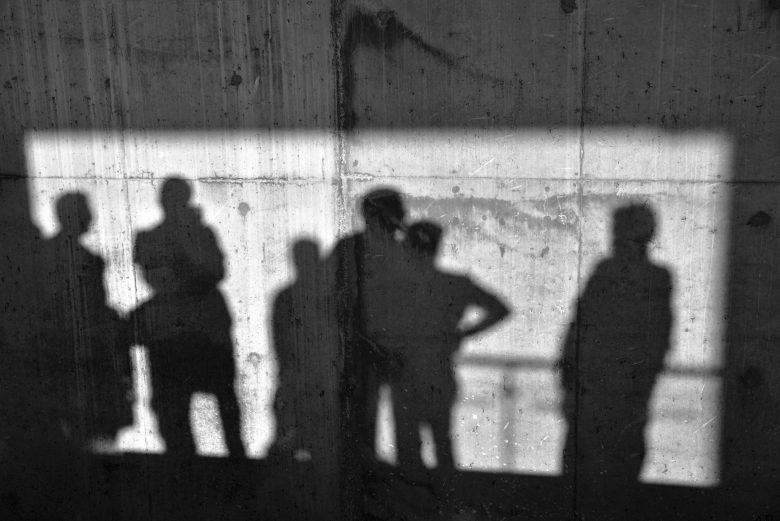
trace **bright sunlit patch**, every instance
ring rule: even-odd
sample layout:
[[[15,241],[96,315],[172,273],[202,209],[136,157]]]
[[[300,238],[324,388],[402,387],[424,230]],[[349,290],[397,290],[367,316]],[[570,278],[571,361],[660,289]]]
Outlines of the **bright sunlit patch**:
[[[195,393],[190,406],[190,421],[192,426],[197,453],[201,455],[214,456],[227,456],[228,452],[224,436],[224,429],[219,418],[219,405],[215,396],[208,393]]]
[[[580,133],[579,129],[538,129],[357,131],[339,148],[334,134],[325,131],[145,132],[31,132],[25,139],[33,220],[46,238],[57,233],[54,202],[67,191],[80,191],[87,195],[95,221],[83,244],[105,260],[109,304],[125,314],[152,295],[132,263],[134,234],[161,221],[159,193],[163,179],[174,174],[193,181],[195,203],[216,235],[227,263],[227,276],[220,286],[231,310],[243,439],[249,456],[265,457],[277,431],[272,407],[278,374],[270,330],[270,307],[277,292],[291,281],[290,246],[299,237],[314,237],[326,256],[337,238],[363,226],[356,210],[360,197],[376,185],[393,186],[405,194],[410,219],[433,219],[446,229],[439,267],[469,276],[475,284],[501,297],[512,309],[511,317],[490,331],[466,341],[455,361],[459,395],[451,411],[451,436],[458,469],[506,473],[560,475],[566,424],[560,411],[563,398],[556,366],[579,292],[610,247],[610,218],[616,208],[634,200],[652,205],[660,222],[649,256],[674,274],[672,347],[648,408],[647,453],[641,481],[705,487],[717,484],[724,304],[728,209],[733,145],[729,136],[716,132],[664,132],[650,128],[602,127]],[[118,448],[129,451],[162,452],[164,448],[149,401],[148,363],[144,348],[135,348],[136,425],[119,433]],[[200,454],[225,455],[224,437],[213,398],[199,395],[192,406],[192,423]],[[396,463],[391,391],[385,387],[379,405],[376,452],[381,460]],[[436,465],[431,437],[422,431],[423,463]],[[304,450],[294,457],[304,461],[313,456]]]
[[[423,463],[426,468],[436,468],[438,465],[435,449],[436,451],[434,436],[431,427],[428,425],[422,425],[419,430],[419,434],[422,442],[421,445],[420,456]]]
[[[269,334],[270,303],[278,290],[290,281],[289,247],[300,236],[318,237],[322,251],[328,251],[336,237],[334,211],[335,190],[332,185],[335,149],[332,135],[324,132],[297,133],[259,132],[184,132],[68,133],[34,132],[27,135],[25,149],[29,175],[32,218],[44,237],[54,236],[60,228],[54,210],[57,199],[68,192],[80,191],[87,196],[93,219],[91,230],[81,239],[85,247],[106,261],[104,277],[109,305],[126,314],[153,294],[135,268],[132,256],[135,233],[156,226],[163,218],[159,198],[164,179],[175,175],[192,181],[193,204],[201,210],[205,224],[213,229],[225,259],[227,275],[220,285],[233,317],[233,336],[237,372],[235,385],[242,412],[242,435],[248,456],[264,457],[274,437],[275,424],[272,407],[276,370]],[[148,361],[144,350],[135,351],[136,424],[118,433],[118,450],[145,452],[165,451],[149,401]],[[210,401],[197,398],[191,411],[198,452],[210,454],[224,454],[222,435]]]
[[[135,399],[133,410],[135,421],[134,425],[121,430],[117,436],[117,446],[122,450],[151,453],[165,453],[165,445],[158,433],[156,419],[151,411],[150,403],[152,391],[149,370],[148,355],[144,347],[134,346],[131,349],[131,360],[133,372]]]
[[[377,411],[377,419],[378,427],[376,431],[375,450],[379,460],[394,465],[398,463],[397,455],[395,431],[395,424],[393,420],[393,407],[390,390],[388,386],[384,385],[379,388],[379,397]]]

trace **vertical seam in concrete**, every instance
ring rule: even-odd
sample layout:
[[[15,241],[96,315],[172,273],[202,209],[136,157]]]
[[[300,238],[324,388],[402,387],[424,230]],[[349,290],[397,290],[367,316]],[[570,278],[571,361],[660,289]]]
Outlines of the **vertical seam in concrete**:
[[[344,82],[349,80],[344,78],[343,31],[343,15],[345,0],[331,0],[330,13],[330,31],[333,48],[332,65],[333,69],[335,113],[335,154],[334,177],[330,186],[335,188],[335,198],[334,203],[336,232],[340,235],[346,233],[345,202],[346,197],[344,183],[347,157],[346,130],[346,114],[349,109],[346,105],[349,101],[345,95]],[[341,514],[348,520],[357,518],[355,505],[362,505],[362,498],[355,497],[356,487],[349,478],[357,469],[350,468],[351,458],[345,456],[350,452],[344,447],[347,430],[349,426],[348,410],[343,402],[346,396],[341,395],[340,425],[342,432],[337,444],[338,453],[337,458],[342,475],[338,477],[340,484],[340,494]],[[336,286],[335,301],[336,309],[343,309],[345,296],[341,290],[345,283],[339,276],[343,271],[339,265],[333,282]],[[345,374],[350,366],[346,350],[338,353],[344,371],[337,377],[339,394],[343,394],[346,381]],[[342,262],[341,255],[334,250],[338,262]],[[337,330],[341,330],[341,323],[336,323]],[[337,310],[337,322],[342,320]],[[338,241],[334,247],[338,248]]]
[[[350,80],[344,77],[345,73],[343,50],[343,13],[345,0],[331,0],[330,24],[333,53],[332,63],[334,72],[335,90],[335,135],[336,139],[335,146],[335,164],[336,202],[336,228],[339,233],[345,232],[344,203],[344,175],[346,174],[347,146],[345,133],[347,132],[346,118],[350,107],[346,106],[349,101],[344,90],[345,82]]]
[[[580,345],[580,301],[579,297],[582,275],[582,231],[584,215],[583,208],[583,197],[586,109],[587,81],[587,19],[588,9],[587,0],[583,0],[581,8],[583,13],[581,25],[582,29],[581,49],[582,55],[581,67],[579,141],[579,175],[577,191],[577,203],[579,215],[577,235],[577,281],[578,295],[575,313],[575,350],[574,373],[575,377],[574,386],[574,405],[573,424],[566,427],[573,430],[573,454],[566,456],[572,463],[573,488],[572,507],[572,515],[573,519],[578,519],[578,449],[579,397]]]

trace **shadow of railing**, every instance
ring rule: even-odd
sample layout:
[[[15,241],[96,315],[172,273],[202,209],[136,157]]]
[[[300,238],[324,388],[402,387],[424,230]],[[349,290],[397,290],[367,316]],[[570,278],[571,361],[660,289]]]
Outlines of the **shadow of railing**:
[[[560,384],[560,369],[555,360],[537,356],[506,356],[469,354],[457,358],[458,373],[462,375],[461,394],[462,416],[468,416],[469,411],[490,410],[494,439],[503,440],[498,455],[501,464],[486,468],[478,462],[472,463],[482,470],[506,472],[545,472],[552,475],[561,473],[560,450],[556,445],[563,440],[566,426],[561,410],[563,394]],[[647,428],[648,448],[654,448],[658,458],[668,462],[669,473],[658,470],[663,464],[648,458],[645,482],[696,487],[712,487],[718,484],[717,447],[714,437],[719,419],[718,403],[709,403],[719,392],[723,371],[719,368],[670,363],[661,373],[656,397],[650,405],[649,416],[656,423]],[[689,391],[702,385],[717,389],[713,394],[701,393],[694,397]],[[534,443],[532,452],[516,445]],[[697,470],[686,475],[683,467]],[[670,438],[667,433],[674,431],[678,436]],[[479,428],[484,429],[486,425],[482,421]]]

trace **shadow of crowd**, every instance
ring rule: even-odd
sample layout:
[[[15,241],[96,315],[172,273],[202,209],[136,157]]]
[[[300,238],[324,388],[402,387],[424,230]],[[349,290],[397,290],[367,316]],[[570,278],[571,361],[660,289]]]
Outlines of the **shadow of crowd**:
[[[295,277],[273,300],[271,332],[279,369],[273,408],[278,428],[267,459],[280,475],[292,475],[299,463],[315,467],[326,458],[337,459],[345,492],[364,499],[348,508],[367,518],[446,518],[466,509],[459,487],[457,457],[453,449],[451,419],[458,395],[453,362],[464,340],[497,326],[510,315],[510,306],[466,275],[442,270],[437,264],[444,228],[431,220],[409,221],[400,192],[384,187],[365,194],[359,209],[365,223],[363,230],[340,239],[327,255],[313,239],[300,238],[290,248]],[[13,511],[32,488],[55,489],[64,495],[46,497],[53,510],[79,515],[91,484],[83,455],[111,446],[118,430],[133,423],[134,388],[129,354],[131,345],[143,345],[148,352],[153,408],[166,449],[164,458],[175,466],[194,460],[196,453],[189,408],[194,393],[207,392],[216,398],[230,460],[241,469],[246,457],[237,396],[231,314],[219,286],[225,275],[224,257],[216,234],[203,221],[186,180],[170,177],[163,185],[160,199],[165,219],[153,229],[137,232],[132,257],[154,295],[123,317],[108,305],[104,281],[105,261],[84,247],[83,239],[93,219],[84,193],[70,192],[56,200],[59,234],[36,243],[39,279],[35,290],[36,314],[27,318],[37,324],[35,357],[24,368],[6,363],[6,378],[30,377],[21,385],[26,391],[11,408],[16,422],[7,422],[3,439],[27,477],[6,488],[6,508]],[[564,476],[579,484],[578,494],[601,499],[590,506],[607,518],[625,513],[625,504],[615,500],[627,482],[637,482],[644,461],[648,403],[670,345],[672,274],[651,261],[646,250],[655,233],[655,217],[649,205],[637,204],[620,207],[613,215],[613,247],[584,286],[558,362],[567,435],[563,452]],[[389,393],[398,464],[389,466],[376,456],[380,393]],[[421,457],[422,427],[432,433],[436,466],[426,465]],[[336,365],[339,382],[334,386],[323,367]],[[339,403],[340,413],[336,420],[329,415],[328,403]],[[57,476],[65,473],[76,477],[65,487]],[[313,487],[304,475],[295,487]]]

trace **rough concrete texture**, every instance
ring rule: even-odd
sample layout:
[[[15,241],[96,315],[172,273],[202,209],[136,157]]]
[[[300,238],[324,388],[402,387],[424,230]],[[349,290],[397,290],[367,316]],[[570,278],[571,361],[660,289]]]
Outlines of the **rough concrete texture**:
[[[3,413],[7,424],[3,506],[7,518],[95,518],[120,509],[128,519],[219,518],[361,519],[364,511],[386,519],[558,519],[577,515],[598,519],[766,519],[778,514],[780,393],[776,288],[778,167],[780,18],[770,3],[756,0],[683,1],[581,0],[569,15],[554,1],[433,2],[337,0],[331,2],[177,1],[17,1],[1,6],[0,65],[2,303]],[[335,347],[303,361],[291,378],[305,407],[296,414],[318,434],[315,454],[284,465],[270,456],[282,430],[273,404],[283,371],[273,344],[272,315],[277,296],[295,277],[290,248],[300,238],[314,239],[325,257],[339,238],[363,227],[357,209],[363,194],[382,185],[402,191],[411,220],[432,219],[445,228],[439,266],[469,277],[508,304],[512,314],[491,330],[465,341],[455,360],[458,395],[449,422],[458,472],[441,497],[402,475],[386,398],[376,452],[388,463],[361,485],[350,440],[344,442],[344,352]],[[115,454],[89,457],[80,476],[102,494],[74,503],[45,444],[50,422],[28,423],[20,395],[46,395],[38,368],[47,364],[36,294],[42,273],[35,246],[58,232],[55,204],[64,192],[83,191],[95,218],[82,244],[105,261],[106,303],[123,316],[154,295],[133,260],[134,235],[161,222],[160,189],[172,174],[190,180],[205,223],[215,232],[227,272],[219,287],[230,311],[242,435],[250,461],[224,459],[227,450],[216,399],[207,392],[195,396],[191,416],[199,458],[170,461],[154,416],[148,352],[140,344],[132,349],[135,389],[134,424],[119,431]],[[663,366],[646,407],[646,455],[638,475],[604,481],[590,471],[583,400],[580,471],[566,471],[563,450],[572,431],[561,365],[571,330],[587,346],[588,320],[578,320],[600,262],[611,254],[614,211],[637,202],[652,208],[657,224],[647,257],[671,274],[671,326]],[[333,317],[337,295],[302,293],[321,339],[335,339],[341,329]],[[591,395],[607,411],[625,405],[605,387]],[[605,433],[629,431],[640,419],[614,413],[620,424],[602,426]],[[603,298],[604,313],[635,307]],[[34,488],[61,491],[42,503]],[[22,432],[41,443],[14,445]],[[425,462],[433,460],[431,443],[423,448]],[[390,307],[410,305],[399,295]]]

